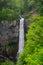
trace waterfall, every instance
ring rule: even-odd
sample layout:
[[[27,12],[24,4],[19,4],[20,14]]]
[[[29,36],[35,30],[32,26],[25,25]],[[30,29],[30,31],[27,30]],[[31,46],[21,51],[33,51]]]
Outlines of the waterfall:
[[[23,50],[24,46],[24,18],[21,17],[20,22],[19,33],[19,47],[18,51],[19,55]]]

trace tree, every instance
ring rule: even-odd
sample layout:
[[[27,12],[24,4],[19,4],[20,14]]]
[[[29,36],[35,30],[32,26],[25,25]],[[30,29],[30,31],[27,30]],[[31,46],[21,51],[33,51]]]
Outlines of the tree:
[[[27,11],[29,7],[28,4],[28,0],[24,0],[24,7],[25,11]]]

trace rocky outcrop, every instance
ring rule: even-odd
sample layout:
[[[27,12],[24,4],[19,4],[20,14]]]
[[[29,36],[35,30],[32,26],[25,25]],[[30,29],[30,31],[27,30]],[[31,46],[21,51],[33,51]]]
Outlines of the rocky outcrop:
[[[2,27],[0,29],[0,43],[4,44],[5,46],[6,41],[10,40],[16,42],[18,40],[15,38],[18,38],[18,29],[19,27],[16,21],[14,21],[9,24],[8,21],[4,22],[6,21],[2,21]],[[6,24],[6,22],[7,22],[7,23]]]
[[[12,59],[14,55],[16,55],[17,50],[18,46],[17,48],[18,44],[18,40],[19,32],[19,27],[18,22],[14,20],[15,21],[10,22],[10,23],[7,21],[3,21],[1,22],[0,33],[0,42],[1,46],[0,49],[2,49],[0,52],[2,52],[0,55],[2,55],[6,56],[10,59]],[[12,49],[11,47],[11,49],[7,51],[6,45],[7,47],[8,44],[9,42],[9,45],[13,47]],[[5,50],[5,48],[6,48],[6,49]],[[3,51],[4,51],[4,52],[3,53]]]
[[[0,42],[1,46],[0,49],[2,49],[0,52],[2,52],[1,55],[4,55],[2,56],[7,57],[11,60],[16,61],[16,57],[18,49],[18,45],[19,37],[19,26],[18,22],[14,20],[15,21],[10,22],[6,21],[2,21],[0,25]],[[24,23],[24,29],[26,35],[28,28],[29,23],[30,24],[26,19]],[[9,49],[9,50],[5,47],[8,45],[12,47]]]

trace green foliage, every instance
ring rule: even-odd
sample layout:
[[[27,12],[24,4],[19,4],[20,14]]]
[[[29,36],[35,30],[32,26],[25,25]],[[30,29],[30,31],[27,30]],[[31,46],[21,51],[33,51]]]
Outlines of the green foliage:
[[[25,43],[25,45],[24,50],[22,54],[21,53],[19,59],[18,57],[18,61],[17,65],[43,65],[43,16],[38,15],[38,16],[35,17],[30,20],[33,22],[29,27],[30,28],[26,36],[27,40]]]
[[[41,16],[42,15],[43,17],[43,6],[42,5],[39,11]]]
[[[0,10],[0,20],[5,19],[7,18],[5,18],[6,16],[6,9],[3,8],[1,12]]]
[[[42,15],[43,11],[43,1],[41,0],[0,0],[0,20],[11,20],[18,19],[19,16],[22,10],[23,13],[31,13],[29,12],[35,9],[38,9],[38,12],[39,10]]]
[[[6,61],[1,63],[0,61],[0,65],[14,65],[14,63],[12,61],[8,60]]]
[[[14,0],[1,0],[0,3],[1,4],[0,11],[0,20],[11,20],[18,19],[20,12],[16,5]],[[2,6],[2,4],[3,4],[3,5]]]

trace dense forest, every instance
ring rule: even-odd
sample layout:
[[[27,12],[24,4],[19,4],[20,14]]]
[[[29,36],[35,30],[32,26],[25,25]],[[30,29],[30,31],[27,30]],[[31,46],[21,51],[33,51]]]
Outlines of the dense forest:
[[[28,11],[28,13],[33,10],[36,9],[38,9],[42,14],[43,11],[40,9],[43,9],[43,1],[41,0],[30,0],[32,1],[28,0],[21,0],[23,1],[19,0],[18,1],[16,0],[17,1],[13,0],[0,0],[0,20],[10,20],[17,19],[19,16],[22,10],[23,13],[27,13]],[[22,7],[21,8],[21,6],[22,6]]]
[[[18,24],[20,17],[18,16],[23,15],[24,18],[29,22],[30,22],[30,25],[28,25],[28,29],[25,34],[26,40],[25,40],[23,52],[20,54],[16,62],[16,63],[13,61],[8,59],[4,61],[3,62],[0,58],[0,65],[43,65],[43,0],[0,0],[0,25],[0,29],[3,29],[1,27],[2,27],[1,23],[2,21],[6,21],[7,23],[7,20],[9,25],[9,21],[10,22],[14,20],[18,21],[17,22],[17,24]],[[6,45],[7,49],[12,49],[12,45],[9,45],[9,40],[6,42],[7,46]],[[1,36],[1,31],[0,34],[0,39],[2,35]],[[0,46],[0,50],[1,52],[1,48]],[[11,39],[10,42],[11,44]],[[18,30],[17,28],[16,30]],[[1,45],[1,41],[0,43]],[[10,39],[10,36],[9,37]]]

